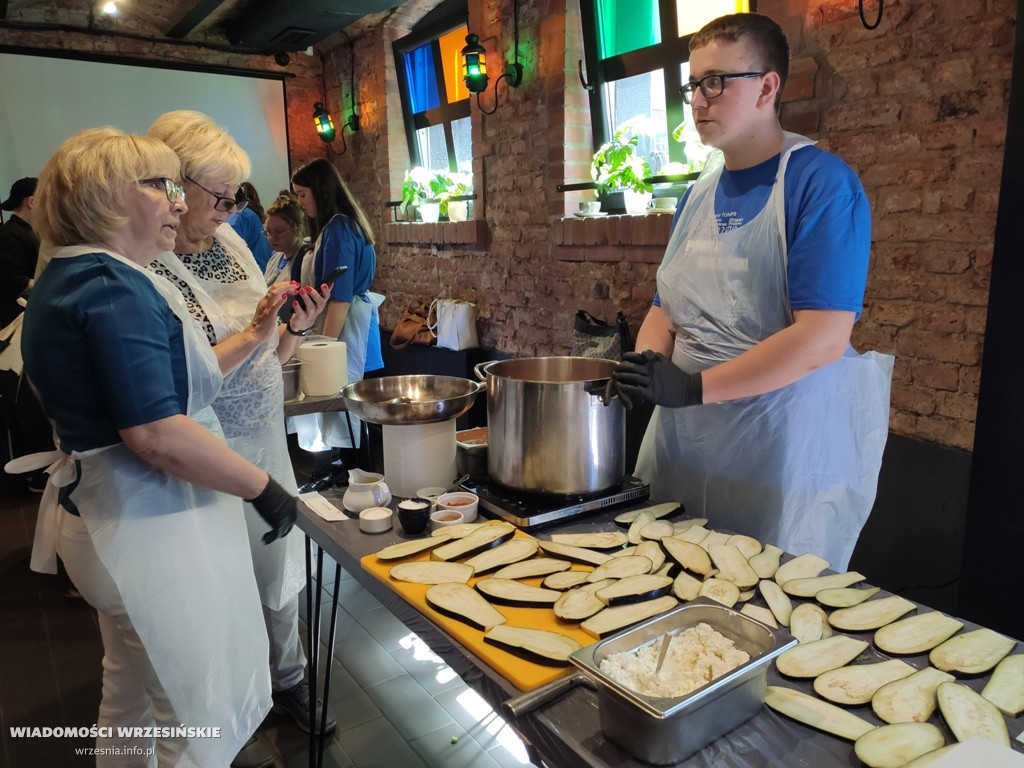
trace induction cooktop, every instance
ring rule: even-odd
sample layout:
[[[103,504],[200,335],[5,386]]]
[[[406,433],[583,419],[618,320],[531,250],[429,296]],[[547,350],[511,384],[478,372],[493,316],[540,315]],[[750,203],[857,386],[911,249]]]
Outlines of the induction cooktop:
[[[477,494],[482,511],[512,523],[523,530],[529,530],[553,523],[577,518],[592,512],[648,498],[650,490],[649,484],[635,476],[627,476],[618,484],[606,490],[586,495],[566,495],[526,492],[509,488],[487,478],[466,480],[461,485],[462,489]]]

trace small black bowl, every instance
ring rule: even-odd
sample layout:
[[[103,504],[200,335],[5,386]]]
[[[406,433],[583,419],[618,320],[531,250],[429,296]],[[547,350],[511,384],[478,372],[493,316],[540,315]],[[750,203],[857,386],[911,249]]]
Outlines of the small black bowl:
[[[405,533],[412,535],[417,535],[423,533],[429,523],[432,506],[429,500],[414,498],[407,501],[399,502],[397,510],[400,523]]]

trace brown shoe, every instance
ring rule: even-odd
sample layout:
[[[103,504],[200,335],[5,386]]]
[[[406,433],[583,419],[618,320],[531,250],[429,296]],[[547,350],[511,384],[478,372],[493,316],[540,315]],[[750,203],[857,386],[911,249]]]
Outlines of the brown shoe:
[[[231,768],[272,768],[276,764],[274,755],[270,751],[254,734],[246,743],[231,762]]]

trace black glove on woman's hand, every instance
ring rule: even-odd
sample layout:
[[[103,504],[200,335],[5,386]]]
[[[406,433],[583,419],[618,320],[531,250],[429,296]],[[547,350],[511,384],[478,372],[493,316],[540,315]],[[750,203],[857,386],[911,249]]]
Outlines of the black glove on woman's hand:
[[[702,378],[700,373],[690,374],[681,370],[662,354],[647,350],[642,353],[628,352],[623,355],[622,362],[617,365],[609,381],[607,393],[617,395],[627,409],[632,407],[634,397],[667,407],[683,407],[702,403]]]
[[[260,494],[253,499],[245,500],[253,505],[259,515],[270,525],[271,529],[262,538],[265,545],[288,534],[297,518],[297,498],[292,496],[272,478],[268,478],[268,483]]]

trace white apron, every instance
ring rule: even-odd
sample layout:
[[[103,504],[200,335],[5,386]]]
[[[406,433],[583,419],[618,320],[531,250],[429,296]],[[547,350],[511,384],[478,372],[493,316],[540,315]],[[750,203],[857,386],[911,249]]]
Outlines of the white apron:
[[[223,386],[213,405],[230,447],[249,461],[267,472],[291,494],[298,494],[288,449],[283,412],[283,390],[282,367],[277,355],[277,334],[258,348],[233,371],[225,376]],[[228,283],[200,278],[189,271],[173,253],[167,252],[157,261],[190,287],[213,326],[218,343],[247,327],[259,301],[266,294],[266,284],[244,242],[229,225],[221,225],[215,235],[230,257],[247,273],[244,281]],[[249,503],[243,503],[256,580],[263,604],[276,612],[306,584],[302,534],[297,529],[269,544],[263,544],[262,537],[270,528]]]
[[[343,412],[329,412],[302,415],[289,419],[289,429],[296,432],[299,446],[307,451],[322,451],[332,447],[359,447],[361,434],[360,420]],[[362,380],[365,371],[366,355],[371,322],[378,318],[378,308],[384,301],[385,296],[369,291],[355,295],[349,307],[345,322],[338,339],[346,343],[347,384]],[[303,262],[300,283],[317,287],[315,270],[316,256],[321,244],[320,236]],[[315,322],[313,333],[318,335],[322,332],[326,317],[325,311]],[[349,422],[353,435],[349,435]]]
[[[32,570],[54,573],[56,543],[63,514],[57,504],[57,488],[75,480],[75,461],[80,462],[79,481],[70,496],[86,525],[99,558],[117,585],[127,614],[142,641],[154,669],[181,723],[187,727],[221,728],[220,738],[192,738],[181,763],[219,768],[228,765],[270,710],[269,647],[238,499],[177,479],[146,463],[123,444],[63,456],[50,468],[51,478],[41,503],[31,563]],[[219,437],[222,433],[210,404],[220,389],[221,377],[217,361],[197,324],[192,322],[179,292],[171,284],[113,252],[109,255],[147,275],[182,323],[189,378],[188,415]],[[54,254],[55,259],[100,251],[97,247],[68,247]]]
[[[860,356],[850,347],[842,358],[777,391],[732,401],[684,408],[656,408],[639,452],[636,474],[651,483],[651,499],[681,501],[690,515],[709,517],[709,526],[747,534],[796,554],[810,552],[826,558],[836,570],[845,570],[862,527],[871,510],[888,429],[889,391],[893,357],[872,352]],[[701,177],[696,181],[672,235],[657,280],[662,309],[676,327],[673,363],[691,374],[732,358],[793,323],[788,297],[784,201],[785,171],[791,151],[812,141],[787,132],[774,187],[762,212],[741,227],[719,235],[713,201],[724,163],[722,152],[713,152]]]

